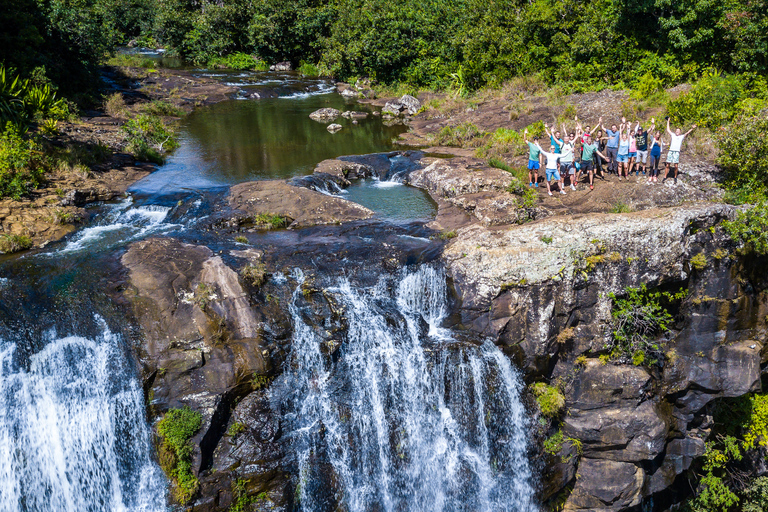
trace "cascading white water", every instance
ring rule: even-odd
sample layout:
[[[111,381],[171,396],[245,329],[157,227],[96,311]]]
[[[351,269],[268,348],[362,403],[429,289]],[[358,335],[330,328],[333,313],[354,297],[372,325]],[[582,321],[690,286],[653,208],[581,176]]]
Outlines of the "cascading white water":
[[[75,336],[59,338],[51,332],[46,347],[32,356],[27,369],[19,368],[14,360],[15,344],[0,341],[0,512],[80,512],[165,511],[165,477],[152,459],[149,429],[144,416],[143,394],[138,382],[125,367],[117,338],[99,318],[104,327],[101,336],[93,340]]]
[[[276,386],[290,431],[288,436],[299,474],[296,496],[302,511],[334,510],[333,502],[341,502],[345,511],[498,511],[535,512],[527,450],[528,420],[520,400],[521,380],[506,358],[491,342],[479,346],[451,339],[449,331],[439,327],[447,312],[444,272],[426,265],[412,272],[403,272],[393,294],[386,278],[370,290],[354,288],[345,279],[329,291],[344,306],[348,329],[335,362],[322,351],[322,340],[304,319],[298,290],[290,307],[295,329],[289,365]]]

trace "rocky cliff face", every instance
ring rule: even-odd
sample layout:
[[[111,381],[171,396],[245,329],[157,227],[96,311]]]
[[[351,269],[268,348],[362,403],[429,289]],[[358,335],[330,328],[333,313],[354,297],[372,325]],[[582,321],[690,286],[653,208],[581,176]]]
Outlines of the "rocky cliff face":
[[[761,389],[762,364],[766,359],[766,320],[768,298],[766,274],[750,267],[753,263],[734,256],[718,222],[733,215],[732,206],[705,204],[624,214],[597,214],[551,218],[517,227],[496,230],[477,223],[459,230],[457,238],[444,250],[443,259],[461,302],[461,325],[492,337],[525,372],[527,380],[562,384],[567,406],[562,419],[562,434],[578,441],[581,453],[553,457],[545,464],[541,499],[565,500],[565,510],[630,510],[638,507],[649,497],[675,501],[678,490],[674,480],[691,467],[696,457],[703,455],[712,420],[710,407],[717,398],[736,397]],[[607,347],[611,334],[611,293],[622,295],[626,287],[686,289],[688,294],[676,313],[677,321],[669,338],[658,340],[667,354],[661,365],[621,364],[610,360]],[[695,267],[690,258],[701,253],[706,258],[703,267],[699,255]]]
[[[244,281],[232,267],[206,247],[186,244],[170,239],[155,238],[133,244],[122,259],[132,286],[127,292],[143,332],[145,342],[138,350],[151,418],[158,418],[169,409],[189,406],[202,415],[202,427],[192,441],[194,472],[200,480],[200,492],[191,509],[198,511],[225,510],[233,503],[237,480],[247,482],[246,492],[252,496],[260,495],[272,510],[281,510],[289,499],[286,476],[280,466],[281,457],[279,420],[273,416],[264,391],[274,374],[272,361],[280,359],[281,344],[289,334],[288,322],[275,302],[268,302],[260,307],[251,307],[252,282]],[[237,251],[235,268],[261,264],[259,251]],[[271,331],[265,335],[262,322],[269,314]]]

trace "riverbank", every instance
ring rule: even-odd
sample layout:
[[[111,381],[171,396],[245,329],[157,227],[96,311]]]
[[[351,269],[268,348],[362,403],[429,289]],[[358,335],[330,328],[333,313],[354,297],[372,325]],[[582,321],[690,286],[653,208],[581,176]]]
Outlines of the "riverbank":
[[[0,252],[14,252],[35,247],[41,247],[74,231],[89,215],[85,206],[92,202],[113,200],[123,195],[132,184],[156,170],[155,164],[139,161],[127,151],[127,133],[122,129],[127,120],[141,114],[151,114],[159,117],[164,124],[170,125],[199,106],[208,105],[229,99],[238,90],[211,78],[199,76],[183,70],[152,69],[120,67],[103,69],[103,77],[106,85],[105,98],[119,96],[122,100],[119,109],[111,110],[107,101],[97,109],[84,111],[77,119],[58,122],[55,134],[42,136],[46,157],[55,162],[46,175],[44,185],[21,199],[0,199]]]

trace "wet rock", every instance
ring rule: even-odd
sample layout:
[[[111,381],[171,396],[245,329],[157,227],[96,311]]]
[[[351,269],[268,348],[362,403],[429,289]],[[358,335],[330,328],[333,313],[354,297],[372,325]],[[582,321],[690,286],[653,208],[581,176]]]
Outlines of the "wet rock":
[[[322,172],[316,170],[314,174],[307,176],[294,178],[289,181],[291,185],[299,187],[305,187],[326,194],[335,194],[340,193],[352,183],[341,175]]]
[[[364,119],[368,117],[368,113],[364,112],[354,111],[346,111],[341,114],[344,118],[351,119]]]
[[[193,439],[193,471],[200,480],[200,493],[193,499],[192,510],[223,511],[231,504],[230,488],[237,479],[248,476],[254,489],[272,492],[285,487],[287,480],[278,469],[277,460],[283,456],[275,444],[277,429],[263,406],[263,394],[251,395],[264,387],[272,371],[268,344],[262,336],[263,312],[251,305],[248,294],[241,285],[237,272],[206,247],[187,244],[168,238],[150,238],[131,245],[121,260],[128,273],[129,288],[125,291],[144,334],[141,345],[136,347],[148,396],[150,416],[155,418],[172,408],[187,406],[200,413],[203,421],[201,429]],[[244,412],[241,416],[251,430],[266,439],[244,436],[233,450],[227,435],[231,412],[242,401],[259,403],[258,412]]]
[[[282,180],[265,180],[238,184],[232,187],[228,199],[229,206],[236,211],[231,217],[231,224],[246,227],[253,224],[253,217],[257,215],[277,215],[285,219],[289,228],[295,228],[328,224],[337,224],[370,218],[373,214],[371,210],[345,199],[320,193],[303,187],[295,187]]]
[[[342,125],[333,123],[327,126],[327,130],[332,133],[335,133],[341,130],[342,129]]]
[[[312,119],[319,122],[326,122],[331,121],[337,118],[341,115],[340,111],[334,108],[321,108],[311,113],[309,116]]]
[[[328,159],[320,162],[314,170],[314,173],[321,174],[329,174],[335,176],[340,179],[347,180],[352,180],[374,176],[374,170],[368,165],[360,163],[337,159]]]
[[[284,61],[271,65],[270,67],[270,71],[291,71],[292,69],[292,64],[288,61]]]

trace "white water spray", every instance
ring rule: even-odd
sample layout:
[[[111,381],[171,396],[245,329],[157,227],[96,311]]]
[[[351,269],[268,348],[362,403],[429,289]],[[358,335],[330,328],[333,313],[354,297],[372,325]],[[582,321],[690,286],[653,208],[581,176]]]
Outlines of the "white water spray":
[[[40,511],[75,512],[152,512],[165,510],[165,478],[152,460],[149,429],[144,417],[143,393],[137,381],[124,366],[123,357],[118,348],[118,339],[104,324],[101,336],[93,340],[75,336],[59,338],[50,333],[48,344],[32,357],[27,368],[19,368],[14,361],[15,344],[0,341],[0,512],[36,512]]]
[[[425,265],[415,272],[404,272],[395,287],[381,283],[370,290],[353,288],[346,279],[328,291],[344,306],[348,328],[335,361],[322,351],[322,340],[305,320],[298,290],[290,307],[295,327],[289,366],[276,385],[289,427],[288,436],[298,469],[297,497],[301,511],[330,510],[337,501],[345,511],[495,511],[536,512],[527,453],[528,420],[520,400],[521,380],[506,358],[491,342],[479,346],[456,341],[440,325],[447,312],[444,272]]]

